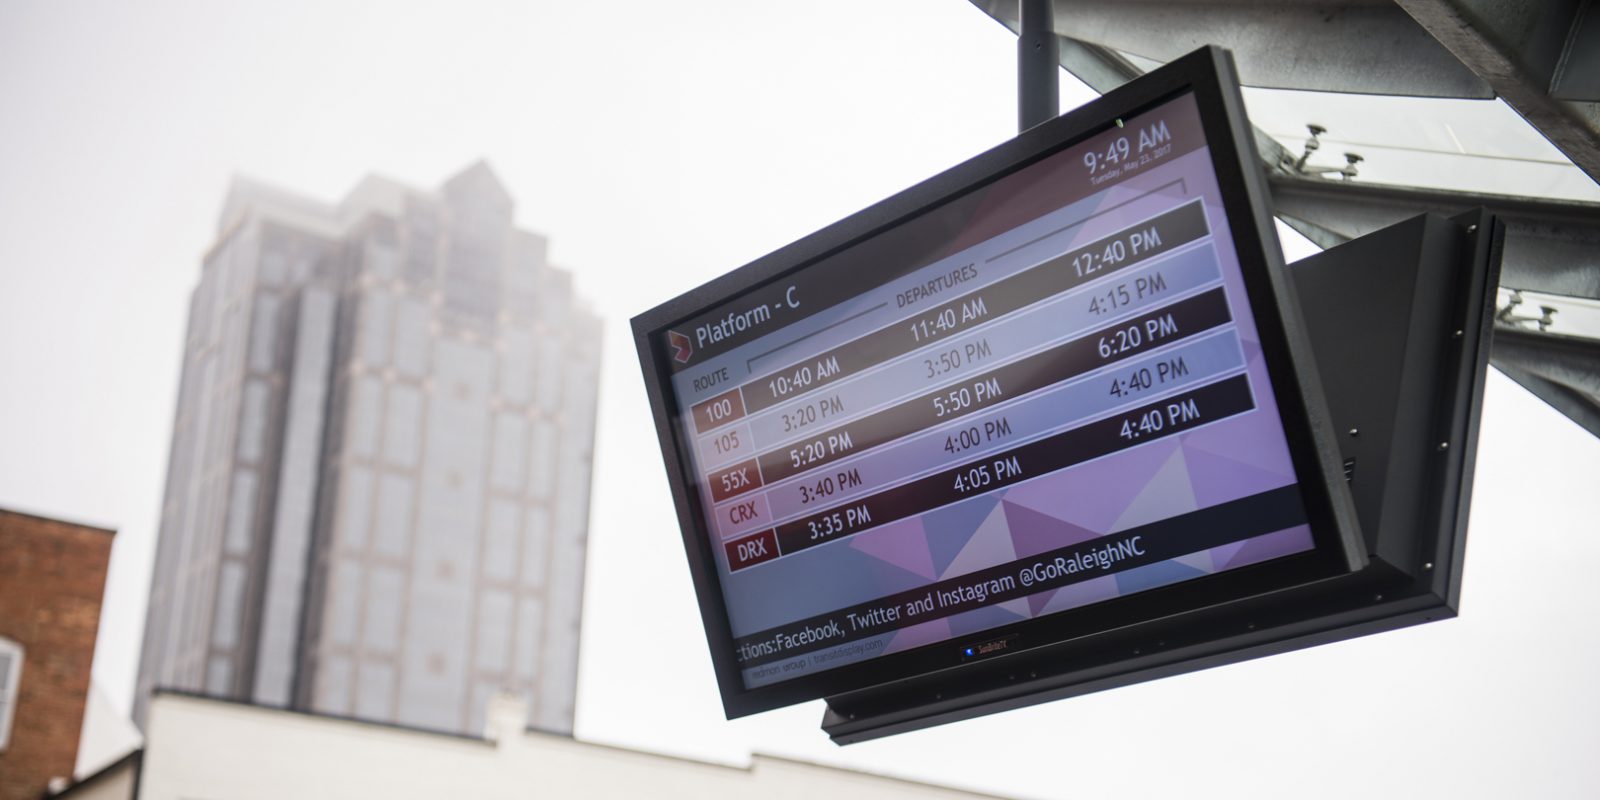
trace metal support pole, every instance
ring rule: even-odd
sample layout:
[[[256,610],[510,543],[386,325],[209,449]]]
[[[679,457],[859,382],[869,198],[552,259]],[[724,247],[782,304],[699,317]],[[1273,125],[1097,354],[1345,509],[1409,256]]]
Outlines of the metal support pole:
[[[1053,28],[1053,0],[1020,0],[1020,29],[1018,44],[1018,124],[1020,132],[1056,117],[1059,113],[1060,41]]]

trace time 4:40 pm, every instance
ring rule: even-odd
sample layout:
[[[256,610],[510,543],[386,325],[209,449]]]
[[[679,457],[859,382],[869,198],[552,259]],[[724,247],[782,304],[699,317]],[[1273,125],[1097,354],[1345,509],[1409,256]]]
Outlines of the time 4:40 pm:
[[[1153,367],[1141,366],[1130,370],[1125,373],[1113,377],[1110,383],[1109,395],[1119,398],[1139,393],[1164,383],[1181,379],[1190,374],[1190,370],[1183,356],[1158,361]]]
[[[1194,398],[1168,403],[1164,409],[1157,408],[1123,419],[1119,434],[1123,439],[1131,441],[1150,436],[1157,435],[1170,424],[1178,424],[1202,418]]]

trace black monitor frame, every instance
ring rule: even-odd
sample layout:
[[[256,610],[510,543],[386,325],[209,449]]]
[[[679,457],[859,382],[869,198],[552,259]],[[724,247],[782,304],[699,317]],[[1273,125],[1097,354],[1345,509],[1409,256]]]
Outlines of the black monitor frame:
[[[823,728],[838,744],[852,743],[1073,696],[1454,617],[1459,609],[1478,431],[1493,325],[1504,229],[1497,219],[1481,209],[1449,218],[1426,213],[1290,265],[1323,377],[1347,482],[1352,491],[1369,559],[1365,568],[1330,579],[1048,646],[962,673],[932,674],[828,698]]]
[[[632,319],[633,333],[726,714],[730,718],[936,673],[952,679],[1009,659],[1014,654],[1111,630],[1125,629],[1346,574],[1366,566],[1367,554],[1338,459],[1336,442],[1306,332],[1298,318],[1294,285],[1286,276],[1232,60],[1226,52],[1210,46],[1197,51],[902,192]],[[902,223],[1119,125],[1121,121],[1192,91],[1223,202],[1315,542],[1311,551],[1037,618],[984,633],[983,641],[1008,641],[1008,653],[998,658],[972,660],[963,655],[972,638],[958,638],[762,687],[744,688],[733,653],[733,642],[712,546],[676,420],[681,412],[670,392],[666,330],[744,293],[758,290],[896,227]]]

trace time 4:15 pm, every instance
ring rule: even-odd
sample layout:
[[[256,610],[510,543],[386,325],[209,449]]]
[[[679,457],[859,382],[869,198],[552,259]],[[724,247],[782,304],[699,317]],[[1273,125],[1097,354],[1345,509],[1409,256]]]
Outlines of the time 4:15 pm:
[[[1168,287],[1163,275],[1157,270],[1147,275],[1141,276],[1129,281],[1125,281],[1091,296],[1088,308],[1089,313],[1097,315],[1119,310],[1137,301],[1156,296],[1166,291]]]

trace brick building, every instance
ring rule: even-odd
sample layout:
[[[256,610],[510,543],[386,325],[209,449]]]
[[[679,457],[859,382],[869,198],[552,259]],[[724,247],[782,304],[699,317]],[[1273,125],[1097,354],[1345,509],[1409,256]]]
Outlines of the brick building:
[[[90,682],[90,675],[111,548],[113,531],[0,509],[0,800],[38,800],[53,777],[72,778]]]

